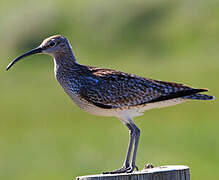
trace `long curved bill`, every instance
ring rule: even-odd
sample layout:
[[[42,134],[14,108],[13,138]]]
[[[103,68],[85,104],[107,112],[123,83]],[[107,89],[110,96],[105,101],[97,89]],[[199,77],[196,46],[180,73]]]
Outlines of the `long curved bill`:
[[[6,70],[8,70],[18,61],[24,58],[25,57],[35,54],[40,53],[42,52],[42,48],[40,47],[38,47],[30,51],[25,53],[18,57],[14,60],[7,66]]]

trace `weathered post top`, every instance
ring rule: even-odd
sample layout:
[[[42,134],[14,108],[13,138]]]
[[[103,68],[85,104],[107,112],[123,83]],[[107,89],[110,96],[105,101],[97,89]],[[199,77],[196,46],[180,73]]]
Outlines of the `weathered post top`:
[[[167,166],[163,166],[147,169],[142,169],[144,170],[134,172],[129,174],[130,173],[114,174],[101,174],[84,176],[80,176],[75,179],[78,180],[190,180],[190,175],[189,168],[188,166],[178,165],[169,165]]]

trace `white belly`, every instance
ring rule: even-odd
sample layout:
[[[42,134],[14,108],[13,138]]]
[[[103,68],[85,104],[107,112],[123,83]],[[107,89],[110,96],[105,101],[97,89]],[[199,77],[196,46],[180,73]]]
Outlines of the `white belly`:
[[[179,98],[168,100],[152,103],[147,104],[143,105],[126,107],[122,108],[111,109],[107,109],[101,108],[89,103],[85,100],[83,100],[77,96],[73,96],[72,99],[79,107],[85,111],[95,115],[102,116],[115,116],[121,119],[123,117],[128,117],[132,118],[134,117],[143,115],[143,113],[144,111],[156,108],[159,108],[171,106],[178,104],[179,104],[185,101],[185,99]]]

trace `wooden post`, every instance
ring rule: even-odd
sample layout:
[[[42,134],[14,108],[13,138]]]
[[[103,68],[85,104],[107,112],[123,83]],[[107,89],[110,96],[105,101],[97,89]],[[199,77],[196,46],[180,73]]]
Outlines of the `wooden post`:
[[[140,171],[138,171],[128,174],[129,173],[115,174],[101,174],[95,175],[81,176],[76,178],[76,180],[190,180],[190,176],[189,167],[180,165],[170,165],[166,166],[162,166],[148,169],[144,169]]]

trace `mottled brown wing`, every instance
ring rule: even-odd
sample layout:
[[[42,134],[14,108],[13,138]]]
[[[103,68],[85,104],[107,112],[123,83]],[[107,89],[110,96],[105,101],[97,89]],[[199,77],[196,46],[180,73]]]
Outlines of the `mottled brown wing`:
[[[84,98],[89,102],[97,106],[104,108],[120,108],[128,106],[134,106],[143,104],[153,102],[184,96],[189,94],[196,93],[197,90],[183,85],[182,84],[172,83],[162,81],[158,81],[144,78],[130,74],[125,73],[112,70],[93,68],[92,71],[93,76],[96,80],[96,84],[92,85],[93,86],[88,85],[83,87],[80,92],[80,95]]]

